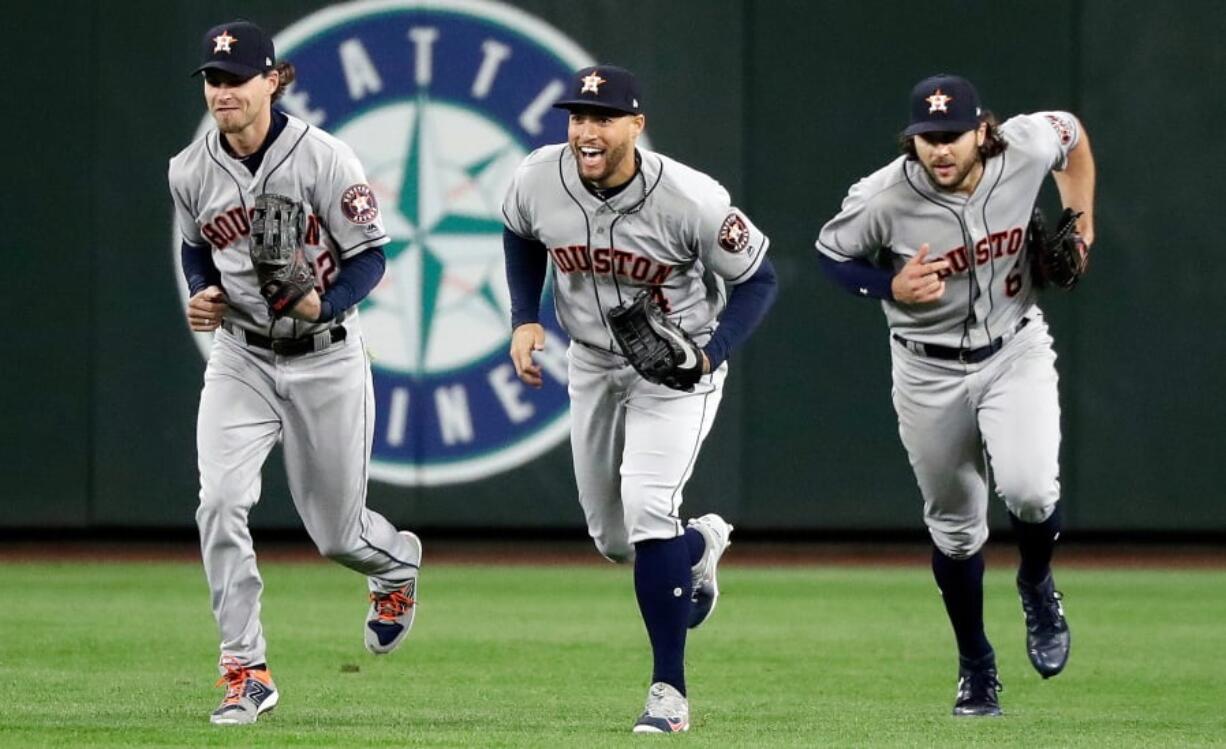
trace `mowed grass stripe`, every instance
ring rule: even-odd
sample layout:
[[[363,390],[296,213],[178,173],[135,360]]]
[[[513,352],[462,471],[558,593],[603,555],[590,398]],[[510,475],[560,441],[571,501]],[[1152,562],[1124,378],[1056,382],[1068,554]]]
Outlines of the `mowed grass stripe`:
[[[265,564],[264,617],[271,666],[282,704],[253,727],[219,729],[206,722],[222,691],[213,688],[216,636],[202,572],[197,564],[140,562],[89,565],[10,563],[0,568],[0,746],[404,746],[457,747],[624,746],[646,740],[629,734],[650,678],[650,658],[627,567],[426,566],[417,624],[402,650],[381,659],[361,647],[366,588],[361,577],[331,564]],[[693,723],[691,734],[666,740],[709,746],[1226,746],[1226,572],[1209,570],[1058,570],[1073,633],[1073,655],[1066,673],[1045,683],[1029,667],[1011,569],[988,573],[986,617],[1001,669],[1003,720],[956,720],[949,716],[957,674],[952,638],[930,573],[924,568],[726,568],[721,571],[722,600],[713,621],[690,636],[688,671]]]

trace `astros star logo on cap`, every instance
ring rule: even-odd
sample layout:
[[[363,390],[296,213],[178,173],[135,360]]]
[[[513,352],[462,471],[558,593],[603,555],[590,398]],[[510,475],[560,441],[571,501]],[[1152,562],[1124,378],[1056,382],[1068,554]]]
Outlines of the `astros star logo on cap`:
[[[231,44],[237,41],[236,37],[231,36],[227,30],[220,35],[213,38],[215,45],[213,52],[224,52],[231,53]]]
[[[933,94],[925,99],[930,105],[929,113],[940,112],[948,112],[947,104],[954,98],[944,94],[938,87]]]
[[[607,82],[607,81],[599,76],[597,72],[593,72],[581,79],[583,83],[580,93],[585,93],[589,92],[599,94],[599,86]]]

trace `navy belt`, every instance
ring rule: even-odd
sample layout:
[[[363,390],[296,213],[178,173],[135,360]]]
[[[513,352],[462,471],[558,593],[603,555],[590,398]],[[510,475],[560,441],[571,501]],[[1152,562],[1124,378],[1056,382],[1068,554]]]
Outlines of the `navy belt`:
[[[347,336],[346,328],[340,324],[320,333],[296,338],[272,338],[234,325],[228,321],[223,321],[222,327],[248,345],[268,350],[282,356],[295,356],[322,350],[334,344],[345,340]]]
[[[987,359],[1000,350],[1010,338],[1025,327],[1030,320],[1024,317],[1019,322],[1009,337],[997,337],[985,346],[976,348],[959,348],[911,341],[894,333],[892,338],[914,353],[936,359],[955,361],[962,363],[978,363]]]

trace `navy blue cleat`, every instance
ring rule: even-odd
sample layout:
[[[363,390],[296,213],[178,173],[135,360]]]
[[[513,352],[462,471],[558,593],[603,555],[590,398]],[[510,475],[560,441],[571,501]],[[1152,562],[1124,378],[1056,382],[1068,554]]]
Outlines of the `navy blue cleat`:
[[[1003,715],[999,704],[998,693],[1004,689],[997,677],[997,672],[994,662],[994,657],[989,656],[970,663],[963,660],[959,670],[958,690],[953,711],[953,716],[970,717],[993,717]]]
[[[1063,594],[1055,590],[1051,573],[1037,585],[1030,585],[1018,579],[1017,586],[1024,613],[1027,632],[1027,650],[1030,661],[1037,672],[1045,679],[1055,676],[1063,670],[1068,660],[1070,647],[1070,633],[1062,605]]]

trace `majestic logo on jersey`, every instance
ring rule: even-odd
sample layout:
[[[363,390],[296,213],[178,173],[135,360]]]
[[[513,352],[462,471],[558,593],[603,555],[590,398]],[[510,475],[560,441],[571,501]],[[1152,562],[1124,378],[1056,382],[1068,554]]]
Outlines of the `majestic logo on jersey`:
[[[925,99],[930,105],[929,113],[942,112],[948,112],[948,102],[952,101],[953,97],[946,95],[938,87],[934,93]]]
[[[510,309],[501,247],[501,203],[515,168],[533,148],[566,141],[567,114],[550,106],[567,92],[573,71],[596,62],[556,29],[513,7],[483,0],[381,0],[334,4],[298,21],[274,37],[279,54],[296,66],[297,78],[277,106],[350,144],[364,166],[370,192],[343,184],[342,212],[350,222],[372,221],[376,210],[390,238],[385,277],[360,306],[360,325],[370,353],[377,412],[370,475],[377,480],[409,486],[469,482],[526,464],[565,440],[569,431],[565,336],[555,318],[551,291],[547,289],[541,315],[548,341],[538,360],[544,370],[544,386],[538,390],[521,384],[508,357]],[[217,126],[206,116],[200,135]]]
[[[582,79],[583,85],[579,93],[599,93],[599,87],[607,81],[599,76],[595,71]]]
[[[721,248],[731,253],[739,253],[745,250],[749,242],[749,231],[745,221],[738,213],[732,212],[724,220],[719,231],[717,241]]]
[[[231,45],[238,41],[235,37],[231,36],[228,31],[223,31],[222,34],[213,38],[215,45],[213,52],[224,52],[231,53]]]
[[[346,189],[341,198],[341,207],[346,218],[351,222],[357,224],[368,224],[376,219],[379,214],[375,195],[369,186],[364,184],[355,184]]]

